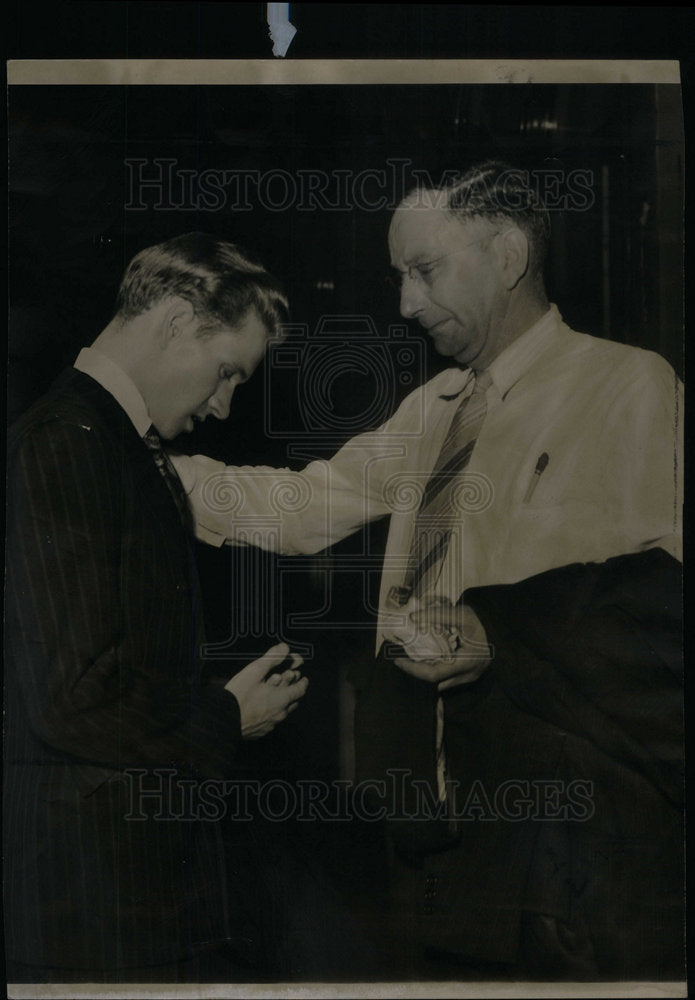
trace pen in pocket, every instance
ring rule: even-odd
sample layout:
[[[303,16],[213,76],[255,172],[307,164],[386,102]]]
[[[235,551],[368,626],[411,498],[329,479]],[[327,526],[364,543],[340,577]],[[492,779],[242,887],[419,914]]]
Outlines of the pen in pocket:
[[[541,476],[549,462],[549,457],[547,453],[543,452],[539,457],[536,464],[533,475],[526,491],[523,501],[525,503],[529,503],[532,497]]]

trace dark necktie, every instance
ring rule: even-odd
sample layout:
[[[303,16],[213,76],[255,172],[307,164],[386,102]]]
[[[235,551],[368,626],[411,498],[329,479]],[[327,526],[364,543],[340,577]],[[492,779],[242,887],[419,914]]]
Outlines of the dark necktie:
[[[179,477],[168,455],[162,446],[161,440],[154,426],[152,424],[142,439],[152,454],[160,473],[165,481],[176,506],[180,518],[185,528],[189,529],[191,525],[191,516],[186,493]]]

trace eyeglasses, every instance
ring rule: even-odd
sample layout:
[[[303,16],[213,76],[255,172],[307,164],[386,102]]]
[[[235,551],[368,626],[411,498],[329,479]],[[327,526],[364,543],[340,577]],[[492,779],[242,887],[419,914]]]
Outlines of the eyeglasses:
[[[478,243],[497,235],[497,232],[486,234],[456,250],[433,259],[412,264],[406,269],[397,273],[392,273],[386,276],[386,282],[400,293],[404,279],[408,277],[411,281],[419,282],[429,287],[433,284],[436,267],[441,261],[458,254]]]

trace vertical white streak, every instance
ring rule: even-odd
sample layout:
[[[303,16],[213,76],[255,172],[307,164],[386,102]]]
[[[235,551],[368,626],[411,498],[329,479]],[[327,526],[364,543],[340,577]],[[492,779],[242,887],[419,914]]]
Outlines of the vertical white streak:
[[[296,33],[296,28],[289,22],[289,3],[267,3],[267,22],[269,26],[269,34],[273,44],[273,54],[277,57],[284,57]]]

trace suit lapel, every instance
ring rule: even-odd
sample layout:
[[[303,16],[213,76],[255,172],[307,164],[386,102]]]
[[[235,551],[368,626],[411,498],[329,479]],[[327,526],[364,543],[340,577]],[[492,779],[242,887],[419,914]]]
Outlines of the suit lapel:
[[[75,393],[83,399],[98,418],[100,431],[110,443],[115,457],[123,469],[123,482],[130,480],[134,488],[134,502],[150,513],[153,529],[159,532],[165,540],[171,557],[173,548],[177,553],[177,560],[183,562],[185,575],[189,577],[192,540],[182,524],[175,502],[165,481],[158,469],[151,453],[137,432],[127,414],[109,392],[88,375],[71,368],[66,370],[56,384],[56,390],[71,395]]]

